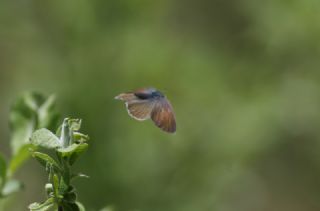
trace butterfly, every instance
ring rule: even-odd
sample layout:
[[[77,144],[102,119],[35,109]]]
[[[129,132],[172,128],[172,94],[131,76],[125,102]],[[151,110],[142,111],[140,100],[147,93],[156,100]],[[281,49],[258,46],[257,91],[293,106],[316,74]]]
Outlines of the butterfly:
[[[122,93],[115,97],[115,99],[124,101],[129,115],[138,121],[142,121],[147,120],[151,118],[156,125],[164,131],[170,133],[174,133],[176,130],[176,124],[175,115],[172,107],[169,101],[164,94],[154,88],[144,88],[131,92]]]

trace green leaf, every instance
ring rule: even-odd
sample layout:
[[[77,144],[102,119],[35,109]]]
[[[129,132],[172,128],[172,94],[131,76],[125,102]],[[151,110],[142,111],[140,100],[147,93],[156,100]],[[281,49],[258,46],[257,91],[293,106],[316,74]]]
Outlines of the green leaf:
[[[29,138],[31,135],[36,126],[36,116],[34,111],[32,107],[26,102],[30,101],[31,95],[27,94],[18,99],[12,107],[11,109],[10,116],[11,139],[11,147],[14,155],[15,154],[16,154],[22,146],[29,143]]]
[[[60,152],[62,157],[69,157],[69,164],[72,165],[81,154],[87,150],[88,146],[89,145],[85,143],[82,143],[78,144],[73,144],[66,148],[60,148],[59,147],[58,152]]]
[[[88,147],[88,144],[84,143],[80,143],[82,144],[78,144],[78,146],[74,153],[70,156],[69,160],[69,164],[72,165],[73,165],[76,160],[80,157],[80,155],[86,151]]]
[[[10,116],[11,140],[11,146],[13,154],[16,154],[24,145],[29,143],[29,139],[31,135],[34,130],[40,127],[44,127],[50,129],[52,129],[56,127],[58,117],[57,113],[54,108],[54,101],[55,101],[53,96],[47,99],[43,95],[35,93],[29,92],[18,98],[11,108]]]
[[[54,206],[54,198],[48,198],[45,202],[40,204],[41,203],[34,203],[30,204],[28,208],[31,210],[29,211],[46,211],[50,209]]]
[[[37,152],[33,152],[32,155],[35,158],[39,161],[39,163],[45,167],[47,167],[49,165],[53,166],[55,170],[60,171],[61,171],[61,169],[57,162],[51,157],[48,155],[43,153]]]
[[[73,138],[74,142],[79,143],[84,143],[88,141],[89,141],[89,137],[88,135],[84,135],[84,134],[78,132],[74,132],[73,134]]]
[[[68,157],[72,155],[74,153],[80,153],[86,150],[88,146],[88,144],[84,143],[80,143],[82,144],[73,144],[68,147],[64,148],[59,148],[57,151],[61,153],[62,157]]]
[[[77,200],[76,205],[78,206],[79,210],[80,211],[85,211],[86,210],[84,206],[79,202]]]
[[[64,200],[70,203],[75,203],[77,198],[77,196],[75,192],[71,192],[64,195]]]
[[[28,144],[29,138],[31,134],[37,125],[37,109],[40,104],[44,103],[45,99],[43,96],[35,93],[26,93],[18,98],[11,108],[10,117],[10,125],[12,137],[11,140],[11,144],[12,150],[15,154],[24,144]]]
[[[53,149],[59,147],[61,147],[60,141],[57,136],[55,136],[52,132],[47,129],[43,128],[38,130],[33,133],[30,140],[31,140],[31,143],[37,146],[40,146],[49,149]]]
[[[77,204],[76,203],[72,203],[64,202],[63,205],[63,211],[78,211],[80,210]]]
[[[19,167],[30,157],[30,150],[35,150],[37,147],[31,144],[27,144],[27,145],[22,146],[19,150],[12,158],[9,165],[8,175],[10,176],[14,174]]]
[[[68,124],[71,130],[74,131],[79,131],[81,127],[82,120],[80,119],[68,119]]]
[[[38,112],[38,128],[47,128],[51,130],[52,130],[56,129],[59,117],[59,116],[56,110],[55,109],[55,99],[56,99],[54,95],[52,95],[47,98],[47,100],[39,107]]]
[[[2,195],[5,196],[7,196],[16,192],[20,191],[23,187],[22,183],[19,181],[12,179],[8,181],[7,181],[4,186],[2,191]]]
[[[1,190],[4,183],[5,183],[6,177],[6,162],[3,156],[2,155],[1,153],[0,155],[0,190]]]

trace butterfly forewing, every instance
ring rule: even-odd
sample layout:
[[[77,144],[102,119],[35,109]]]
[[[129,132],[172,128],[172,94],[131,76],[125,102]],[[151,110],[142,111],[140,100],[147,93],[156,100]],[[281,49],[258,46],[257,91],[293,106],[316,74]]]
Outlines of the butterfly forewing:
[[[134,100],[138,100],[138,99],[135,95],[134,93],[130,92],[126,93],[122,93],[116,96],[115,99],[120,100],[127,102],[133,101]]]
[[[176,130],[176,125],[175,116],[173,110],[173,109],[170,103],[167,99],[163,98],[164,99],[159,100],[154,106],[153,110],[151,114],[151,117],[155,124],[160,128],[165,131],[170,133],[174,133]]]
[[[126,102],[127,109],[130,116],[140,121],[142,121],[150,118],[150,116],[154,106],[154,103],[151,101],[133,101],[131,102]]]

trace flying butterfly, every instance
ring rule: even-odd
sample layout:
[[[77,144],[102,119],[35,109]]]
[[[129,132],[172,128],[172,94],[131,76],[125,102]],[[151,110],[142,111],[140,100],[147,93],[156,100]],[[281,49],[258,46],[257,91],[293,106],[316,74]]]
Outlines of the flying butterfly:
[[[154,88],[144,88],[131,92],[122,93],[115,97],[115,99],[124,101],[129,115],[135,119],[139,121],[143,121],[151,118],[156,125],[164,131],[170,133],[174,133],[176,130],[176,124],[175,115],[172,107],[169,101],[164,94]]]

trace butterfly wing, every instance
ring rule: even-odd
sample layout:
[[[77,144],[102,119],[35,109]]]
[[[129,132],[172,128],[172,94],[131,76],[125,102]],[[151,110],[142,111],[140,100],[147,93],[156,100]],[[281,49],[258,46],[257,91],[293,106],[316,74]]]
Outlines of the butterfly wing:
[[[158,100],[155,104],[151,113],[151,118],[155,124],[156,125],[164,131],[170,133],[174,133],[176,130],[176,122],[174,112],[172,107],[169,101],[165,98]]]
[[[120,100],[127,102],[134,100],[143,100],[150,99],[152,95],[152,92],[157,91],[153,88],[140,88],[133,92],[128,92],[122,93],[115,97],[115,99]]]
[[[138,99],[133,92],[129,92],[125,93],[122,93],[116,96],[115,99],[120,100],[127,102],[135,100],[139,100]]]
[[[126,105],[128,113],[130,116],[137,120],[142,121],[149,119],[154,106],[154,102],[149,100],[132,100],[134,101],[130,101],[126,102]]]
[[[152,111],[153,109],[154,104],[153,100],[146,100],[148,99],[143,100],[138,97],[137,97],[136,93],[132,92],[126,92],[128,93],[123,93],[115,97],[115,99],[125,101],[125,104],[129,115],[135,119],[141,121],[149,119]]]

